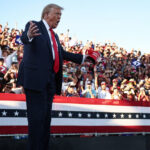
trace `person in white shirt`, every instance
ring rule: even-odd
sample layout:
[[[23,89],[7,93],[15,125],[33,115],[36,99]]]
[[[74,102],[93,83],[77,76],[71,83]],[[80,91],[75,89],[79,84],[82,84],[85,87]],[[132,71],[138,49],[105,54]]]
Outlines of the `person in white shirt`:
[[[101,89],[98,90],[98,98],[101,99],[111,99],[111,95],[109,91],[106,87],[106,82],[102,81],[104,82],[101,82]]]

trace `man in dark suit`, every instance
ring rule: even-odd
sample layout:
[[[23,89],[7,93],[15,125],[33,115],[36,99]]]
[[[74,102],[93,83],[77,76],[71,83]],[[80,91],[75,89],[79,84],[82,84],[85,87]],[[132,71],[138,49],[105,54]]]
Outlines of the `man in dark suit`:
[[[54,94],[61,95],[62,75],[62,70],[63,60],[72,61],[76,63],[81,64],[84,56],[79,54],[75,54],[64,51],[59,41],[57,34],[54,33],[53,29],[57,27],[61,17],[61,12],[63,8],[57,5],[53,4],[48,4],[43,10],[42,15],[42,19],[40,22],[32,21],[27,24],[23,33],[21,39],[24,45],[24,54],[23,59],[20,65],[18,77],[18,84],[23,86],[25,91],[27,106],[28,130],[29,135],[28,140],[28,150],[48,150],[48,145],[50,133],[51,111],[52,103]]]

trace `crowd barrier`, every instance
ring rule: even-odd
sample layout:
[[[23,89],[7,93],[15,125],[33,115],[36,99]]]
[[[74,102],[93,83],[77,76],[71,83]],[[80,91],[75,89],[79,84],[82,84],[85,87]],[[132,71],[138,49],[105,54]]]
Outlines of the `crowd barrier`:
[[[86,134],[95,133],[93,134],[106,133],[110,134],[117,133],[150,133],[150,102],[134,102],[119,100],[92,99],[88,98],[68,97],[55,96],[53,102],[52,111],[52,115],[51,130],[52,134],[66,134],[64,135],[71,134],[83,134],[88,133]],[[25,95],[21,94],[7,94],[1,93],[0,96],[0,136],[6,135],[23,134],[27,134],[27,115],[26,108]]]

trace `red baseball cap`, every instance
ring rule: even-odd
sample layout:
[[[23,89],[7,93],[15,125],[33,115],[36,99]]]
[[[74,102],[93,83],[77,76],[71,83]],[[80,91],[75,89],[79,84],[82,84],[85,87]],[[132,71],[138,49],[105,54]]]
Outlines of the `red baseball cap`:
[[[88,56],[92,58],[95,62],[100,62],[101,58],[100,60],[101,55],[100,52],[91,50],[88,51]]]

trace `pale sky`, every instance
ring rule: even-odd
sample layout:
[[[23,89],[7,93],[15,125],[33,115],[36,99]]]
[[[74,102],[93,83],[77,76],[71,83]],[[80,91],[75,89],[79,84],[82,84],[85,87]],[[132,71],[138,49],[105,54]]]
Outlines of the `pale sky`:
[[[57,29],[57,33],[65,33],[70,28],[70,36],[77,37],[77,39],[86,42],[87,40],[91,40],[97,42],[104,42],[109,40],[116,43],[120,47],[122,47],[129,51],[133,48],[136,50],[140,49],[143,52],[150,53],[150,0],[20,0],[22,1],[16,0],[1,0],[0,19],[1,17],[0,24],[4,25],[8,22],[9,27],[12,28],[16,26],[16,21],[18,29],[24,29],[26,23],[30,20],[35,20],[39,21],[41,17],[41,13],[43,9],[47,4],[52,3],[56,3],[64,8],[62,15],[61,21]]]

